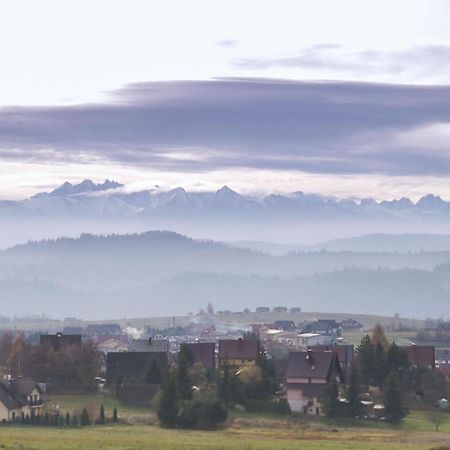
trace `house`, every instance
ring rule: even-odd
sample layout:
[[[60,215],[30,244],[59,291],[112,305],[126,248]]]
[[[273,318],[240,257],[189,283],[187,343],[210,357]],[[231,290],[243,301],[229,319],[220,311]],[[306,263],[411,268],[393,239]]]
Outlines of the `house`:
[[[400,346],[401,349],[405,350],[408,356],[410,362],[413,366],[418,367],[422,367],[435,368],[435,346],[428,346],[416,345],[414,344],[409,346]]]
[[[340,324],[342,329],[344,330],[357,331],[363,329],[363,325],[355,320],[348,318],[350,319],[343,320]]]
[[[326,319],[318,319],[320,320],[315,320],[311,322],[307,322],[303,324],[301,331],[303,333],[317,333],[321,334],[330,335],[340,336],[340,324],[334,320]]]
[[[345,370],[349,369],[353,362],[354,358],[354,346],[351,344],[343,344],[341,345],[318,345],[311,348],[312,350],[317,351],[331,351],[335,353],[338,357],[341,369]]]
[[[313,346],[320,345],[332,345],[335,343],[335,339],[332,336],[318,333],[308,332],[310,333],[302,333],[298,335],[297,343],[297,347],[300,348],[306,349]]]
[[[52,347],[55,352],[60,351],[63,347],[68,346],[81,346],[82,338],[81,334],[64,334],[60,332],[53,334],[44,334],[40,335],[40,344]]]
[[[0,381],[0,421],[4,422],[17,420],[23,416],[33,417],[41,415],[44,405],[44,397],[42,389],[30,378],[19,378],[14,380],[4,381]]]
[[[341,370],[338,358],[336,354],[330,351],[317,351],[309,350],[304,352],[291,352],[289,356],[286,373],[286,380],[287,400],[292,411],[310,415],[319,415],[323,414],[321,400],[330,382],[334,379],[338,382],[341,382]]]
[[[256,365],[256,361],[258,353],[258,342],[255,340],[245,340],[241,338],[235,340],[219,340],[219,366],[227,365],[234,367],[252,366]]]
[[[98,350],[105,354],[112,352],[123,352],[129,350],[128,344],[123,339],[112,337],[108,337],[105,339],[99,338],[96,343]]]
[[[118,324],[112,323],[106,323],[102,324],[90,324],[84,329],[84,334],[90,337],[95,337],[105,335],[119,335],[123,332],[121,328]]]
[[[286,331],[292,332],[296,330],[296,326],[294,322],[291,320],[276,320],[273,325],[273,328],[281,330]]]
[[[82,335],[83,331],[83,327],[79,326],[65,326],[63,329],[62,334],[65,335]]]
[[[202,364],[205,368],[215,368],[215,342],[197,342],[195,343],[182,343],[180,347],[189,349],[192,353],[194,357],[194,364],[198,363]]]
[[[141,352],[169,352],[169,341],[160,336],[158,336],[153,338],[151,337],[147,339],[134,339],[131,343],[130,350],[134,352],[136,351]]]
[[[281,306],[275,306],[277,307],[273,307],[272,311],[275,313],[287,313],[288,311],[287,307]]]
[[[270,308],[268,307],[257,307],[256,309],[256,313],[266,313],[270,312]]]
[[[106,377],[107,383],[111,383],[121,381],[125,381],[138,383],[144,381],[147,372],[153,363],[156,365],[163,377],[168,370],[168,356],[166,351],[152,352],[144,352],[134,351],[132,352],[110,352],[107,354],[106,367]]]
[[[301,313],[301,307],[291,307],[289,310],[290,313]]]

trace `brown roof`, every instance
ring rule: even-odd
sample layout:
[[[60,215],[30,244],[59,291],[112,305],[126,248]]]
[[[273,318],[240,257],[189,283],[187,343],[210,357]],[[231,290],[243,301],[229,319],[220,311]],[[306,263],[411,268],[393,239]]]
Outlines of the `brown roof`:
[[[185,347],[190,349],[193,353],[195,363],[200,363],[207,368],[215,366],[215,342],[198,342],[196,343],[182,343],[181,348]]]
[[[290,352],[286,374],[286,378],[319,378],[328,379],[334,364],[337,371],[340,372],[340,367],[336,354],[330,351],[325,351],[323,352],[310,350],[305,352]]]
[[[42,391],[38,384],[30,377],[21,378],[10,380],[10,389],[14,394],[24,396],[26,397],[30,395],[34,388],[37,388],[42,395]]]
[[[404,346],[400,347],[406,351],[411,364],[418,366],[430,366],[434,367],[435,363],[435,350],[434,346],[423,346],[412,345],[408,346]]]
[[[219,340],[219,361],[230,359],[256,359],[258,350],[258,342],[255,340],[250,340],[238,339],[236,340]]]
[[[354,357],[354,346],[351,344],[347,344],[345,345],[317,345],[312,347],[312,350],[317,351],[330,351],[334,353],[338,356],[338,359],[341,364],[346,365],[352,362]]]

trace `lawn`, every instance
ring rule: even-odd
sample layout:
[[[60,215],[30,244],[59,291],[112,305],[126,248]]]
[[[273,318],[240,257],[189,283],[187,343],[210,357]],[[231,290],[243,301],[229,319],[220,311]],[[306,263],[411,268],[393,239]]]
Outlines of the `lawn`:
[[[111,416],[112,409],[117,406],[122,423],[111,425],[80,428],[60,428],[4,425],[0,429],[0,449],[45,450],[93,449],[112,450],[141,450],[145,449],[166,450],[191,449],[230,450],[309,449],[313,450],[340,449],[354,450],[359,449],[387,449],[398,450],[444,448],[450,441],[450,413],[442,416],[447,420],[442,424],[439,432],[435,432],[426,412],[415,411],[399,426],[393,426],[383,422],[344,420],[332,421],[321,418],[298,416],[283,416],[238,412],[231,413],[227,428],[215,431],[194,431],[161,429],[157,424],[155,413],[149,408],[125,407],[117,404],[116,400],[102,395],[94,396],[51,396],[50,400],[57,405],[62,413],[78,411],[89,402],[99,408],[102,403],[106,408],[107,418]]]

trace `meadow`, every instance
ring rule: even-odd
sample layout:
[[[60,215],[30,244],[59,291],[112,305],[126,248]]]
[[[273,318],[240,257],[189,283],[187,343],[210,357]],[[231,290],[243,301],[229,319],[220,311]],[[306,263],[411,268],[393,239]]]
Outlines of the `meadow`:
[[[399,427],[380,422],[345,420],[332,421],[321,418],[308,418],[296,416],[282,416],[236,412],[231,413],[226,428],[214,431],[171,430],[159,428],[154,411],[149,408],[125,407],[117,404],[114,399],[101,396],[58,396],[51,398],[53,404],[58,406],[61,413],[77,411],[89,402],[94,407],[105,406],[107,417],[111,416],[112,407],[118,406],[120,420],[119,424],[97,425],[81,428],[68,428],[7,425],[0,427],[0,449],[43,450],[101,449],[106,450],[141,450],[148,449],[163,450],[194,449],[223,450],[276,450],[305,449],[316,450],[329,449],[346,450],[367,449],[377,450],[386,449],[399,450],[450,449],[450,413],[441,413],[443,422],[438,432],[435,431],[426,411],[413,411]]]

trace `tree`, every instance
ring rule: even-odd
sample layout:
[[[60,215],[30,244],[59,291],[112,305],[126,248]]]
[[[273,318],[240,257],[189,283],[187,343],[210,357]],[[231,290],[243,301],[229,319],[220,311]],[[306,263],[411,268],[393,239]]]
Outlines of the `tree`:
[[[103,403],[100,408],[99,417],[98,423],[101,424],[105,424],[106,420],[105,419],[105,413]]]
[[[179,398],[182,400],[190,400],[192,397],[192,381],[189,373],[189,369],[188,362],[184,355],[185,354],[179,354],[178,363],[176,373],[176,382],[178,393]]]
[[[346,398],[348,402],[348,415],[351,417],[356,417],[360,414],[361,410],[361,405],[359,397],[360,395],[360,391],[358,371],[356,365],[352,364],[349,371],[348,384],[346,392]]]
[[[323,398],[322,403],[325,413],[328,418],[334,418],[338,417],[339,413],[339,404],[340,406],[339,397],[339,391],[338,384],[334,378],[329,384],[326,390]]]
[[[113,410],[113,416],[112,418],[113,422],[118,422],[118,412],[116,406]]]
[[[146,383],[155,384],[160,384],[161,382],[161,372],[155,359],[152,359],[146,371],[144,379]]]
[[[70,426],[71,423],[70,416],[69,412],[66,412],[65,420],[65,424],[66,426]]]
[[[370,384],[373,374],[374,347],[369,336],[365,335],[361,341],[356,350],[357,354],[357,361],[358,367],[360,372],[361,382],[367,386]]]
[[[385,352],[388,350],[389,344],[387,339],[385,335],[383,327],[378,323],[377,323],[374,328],[372,333],[371,340],[372,343],[375,347],[377,344],[381,344]]]
[[[387,373],[387,367],[386,354],[384,348],[379,341],[375,346],[373,358],[373,374],[372,378],[373,384],[380,387],[383,386]]]
[[[179,409],[179,404],[178,391],[176,381],[173,376],[169,376],[165,384],[164,383],[157,411],[157,414],[162,426],[171,428],[177,425]]]
[[[5,331],[2,335],[0,339],[0,365],[4,365],[6,364],[14,344],[14,340],[13,335],[10,331]]]
[[[389,347],[386,355],[387,373],[394,369],[399,374],[407,370],[410,366],[410,362],[406,351],[400,348],[393,342]]]
[[[384,388],[384,397],[385,415],[388,421],[392,423],[398,423],[406,416],[407,412],[407,408],[400,387],[397,374],[395,370],[391,370],[388,376],[387,376]]]
[[[438,432],[439,430],[440,425],[445,422],[446,416],[442,413],[438,411],[430,411],[428,418],[435,428],[435,431]]]
[[[222,368],[218,383],[217,389],[217,393],[218,397],[225,405],[229,406],[234,402],[237,397],[238,393],[238,381],[235,375],[231,373],[229,366],[226,363]]]
[[[86,408],[83,408],[81,415],[81,425],[83,426],[87,426],[91,425],[90,417],[89,416],[88,412]]]

